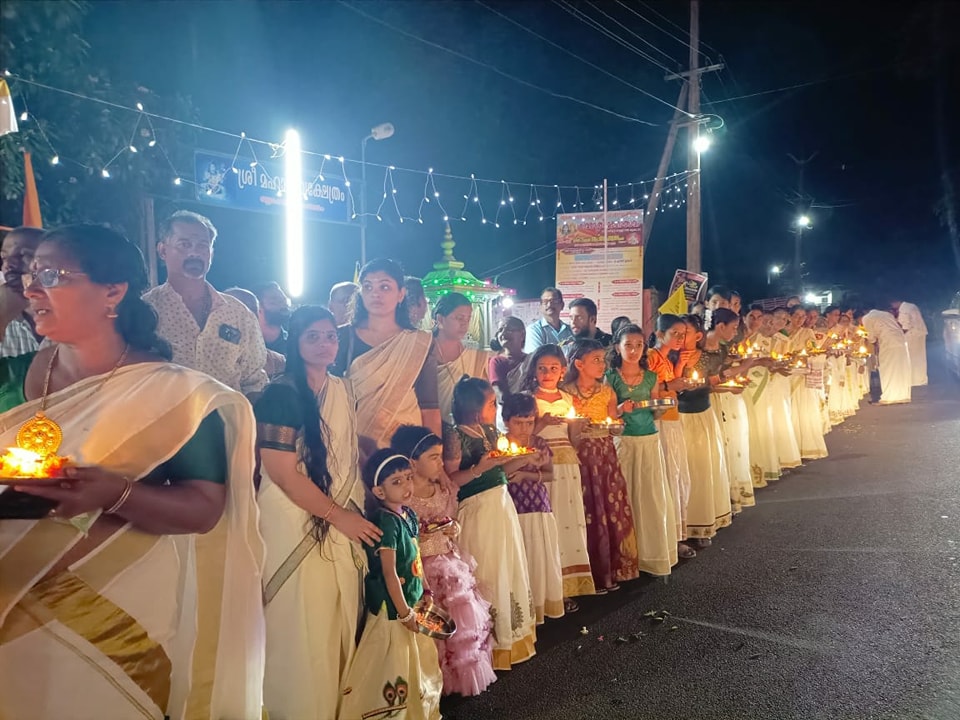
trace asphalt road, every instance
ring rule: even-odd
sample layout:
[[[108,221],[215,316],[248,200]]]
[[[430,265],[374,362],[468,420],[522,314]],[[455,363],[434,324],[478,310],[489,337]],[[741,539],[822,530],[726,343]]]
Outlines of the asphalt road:
[[[576,720],[629,718],[659,720],[807,719],[960,720],[960,385],[941,376],[929,387],[918,390],[911,406],[862,406],[860,412],[827,435],[830,457],[801,467],[758,494],[758,506],[746,510],[695,559],[682,563],[667,580],[640,579],[609,596],[581,600],[581,612],[540,627],[536,658],[505,673],[479,698],[447,698],[442,705],[446,719]],[[655,623],[643,614],[653,610],[670,612],[663,623]]]

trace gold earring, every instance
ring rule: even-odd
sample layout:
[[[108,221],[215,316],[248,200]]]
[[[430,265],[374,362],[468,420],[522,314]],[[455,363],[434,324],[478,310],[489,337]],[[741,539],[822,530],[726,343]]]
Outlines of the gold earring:
[[[109,319],[114,319],[118,318],[118,314],[116,312],[116,308],[113,306],[107,306],[107,312],[106,317]]]

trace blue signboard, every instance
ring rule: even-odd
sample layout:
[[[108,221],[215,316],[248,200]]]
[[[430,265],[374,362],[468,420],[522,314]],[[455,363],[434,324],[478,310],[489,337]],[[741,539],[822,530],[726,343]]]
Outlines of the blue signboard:
[[[284,209],[286,190],[282,163],[257,163],[252,166],[249,160],[237,159],[235,163],[233,156],[197,151],[195,155],[196,199],[203,203],[227,208],[282,213]],[[325,176],[321,180],[317,171],[305,168],[301,188],[304,195],[304,219],[348,224],[353,213],[351,193],[344,179]]]

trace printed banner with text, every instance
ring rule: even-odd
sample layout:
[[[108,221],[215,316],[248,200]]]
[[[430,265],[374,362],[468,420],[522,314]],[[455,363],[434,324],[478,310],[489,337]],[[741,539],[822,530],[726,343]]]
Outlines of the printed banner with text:
[[[563,292],[565,304],[578,297],[588,297],[598,304],[598,326],[605,331],[609,331],[611,321],[618,316],[628,316],[636,323],[642,322],[643,278],[643,245],[642,212],[632,211],[607,212],[606,239],[604,235],[604,212],[557,215],[556,286]]]

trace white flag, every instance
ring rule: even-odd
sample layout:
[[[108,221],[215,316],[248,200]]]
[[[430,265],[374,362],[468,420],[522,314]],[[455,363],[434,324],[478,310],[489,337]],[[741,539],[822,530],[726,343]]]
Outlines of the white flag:
[[[9,133],[18,132],[18,128],[15,109],[6,80],[0,78],[0,137]]]

